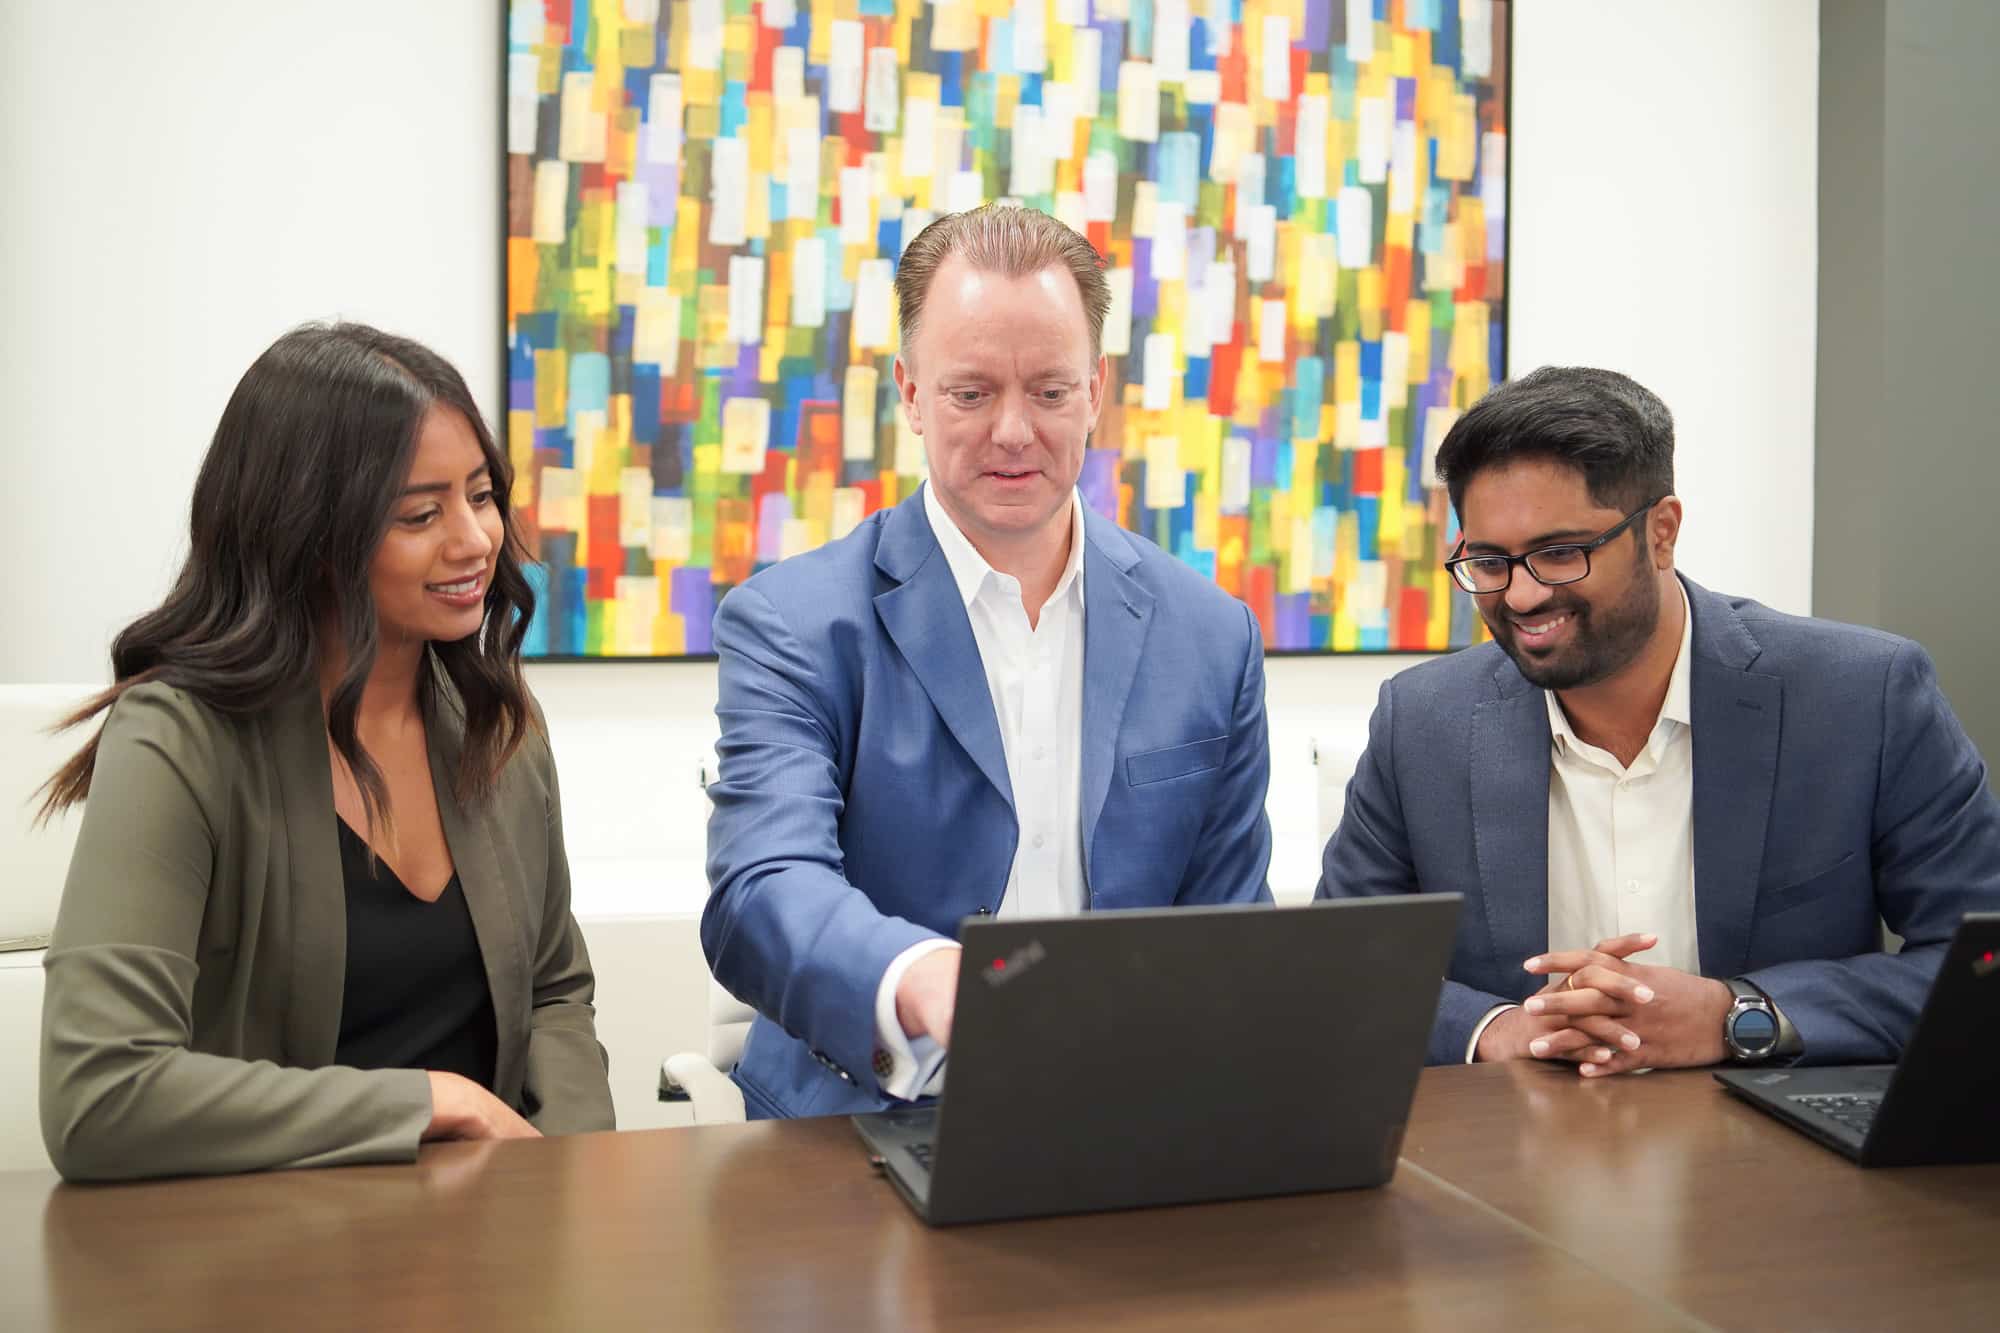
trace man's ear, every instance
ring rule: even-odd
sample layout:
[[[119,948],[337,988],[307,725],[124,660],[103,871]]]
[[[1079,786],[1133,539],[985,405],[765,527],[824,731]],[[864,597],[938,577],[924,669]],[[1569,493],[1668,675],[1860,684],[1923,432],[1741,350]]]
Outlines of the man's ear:
[[[1108,377],[1108,358],[1100,353],[1097,359],[1095,369],[1088,386],[1090,399],[1090,413],[1088,431],[1094,431],[1099,421],[1104,402],[1104,391]]]
[[[923,429],[920,409],[917,398],[917,383],[913,373],[906,365],[904,358],[899,354],[894,361],[892,374],[906,418],[913,433],[922,437]]]
[[[1669,495],[1656,504],[1649,513],[1646,521],[1653,562],[1656,568],[1664,571],[1673,568],[1675,547],[1683,517],[1683,506],[1677,496]]]

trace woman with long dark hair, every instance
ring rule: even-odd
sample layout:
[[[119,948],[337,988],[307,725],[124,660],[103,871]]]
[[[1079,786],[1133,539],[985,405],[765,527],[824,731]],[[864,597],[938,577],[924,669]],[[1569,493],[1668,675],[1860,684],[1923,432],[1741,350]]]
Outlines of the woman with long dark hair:
[[[590,962],[571,912],[554,764],[518,655],[533,604],[508,506],[511,476],[458,372],[424,346],[358,324],[297,328],[257,358],[230,398],[195,483],[188,559],[163,603],[127,627],[113,642],[114,683],[69,719],[71,726],[105,715],[95,736],[48,783],[45,812],[86,805],[46,963],[41,1098],[44,1138],[58,1170],[78,1180],[413,1159],[421,1139],[506,1137],[612,1128],[605,1056],[595,1037]]]

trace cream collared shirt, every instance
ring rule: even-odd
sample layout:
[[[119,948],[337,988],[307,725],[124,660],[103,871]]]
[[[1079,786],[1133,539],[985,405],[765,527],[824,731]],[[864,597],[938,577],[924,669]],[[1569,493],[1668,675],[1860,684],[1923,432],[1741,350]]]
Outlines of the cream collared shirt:
[[[994,570],[959,529],[926,482],[922,503],[963,602],[986,676],[1000,733],[1019,833],[1009,876],[996,915],[1003,918],[1074,915],[1087,906],[1080,823],[1080,778],[1084,628],[1083,563],[1085,536],[1081,498],[1072,493],[1070,553],[1056,587],[1030,627],[1019,580]],[[938,949],[959,947],[952,940],[936,939],[912,946],[893,960],[878,987],[875,1010],[878,1046],[890,1059],[879,1084],[888,1095],[908,1100],[938,1090],[945,1050],[930,1038],[907,1039],[895,1015],[895,992],[906,969],[919,958]]]
[[[1635,960],[1699,974],[1692,831],[1693,754],[1690,703],[1692,613],[1676,579],[1683,605],[1683,634],[1661,710],[1645,745],[1629,766],[1576,736],[1554,691],[1545,693],[1551,732],[1551,762],[1548,813],[1548,949],[1587,949],[1602,939],[1645,931],[1658,935],[1658,943]],[[1475,1028],[1465,1054],[1470,1064],[1486,1025],[1512,1005],[1495,1006]]]

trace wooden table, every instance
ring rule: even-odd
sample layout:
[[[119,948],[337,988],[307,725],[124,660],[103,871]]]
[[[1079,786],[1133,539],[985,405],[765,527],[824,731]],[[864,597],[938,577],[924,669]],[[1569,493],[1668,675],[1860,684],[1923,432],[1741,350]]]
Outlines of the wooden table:
[[[1404,1164],[1434,1174],[1505,1213],[1572,1257],[1713,1327],[1737,1329],[2000,1329],[2000,1165],[1864,1170],[1725,1093],[1706,1071],[1661,1072],[1591,1083],[1547,1064],[1515,1064],[1426,1071],[1404,1144]]]
[[[1589,1085],[1553,1068],[1477,1068],[1427,1072],[1396,1179],[1387,1189],[931,1231],[917,1221],[867,1163],[844,1119],[655,1131],[498,1145],[438,1144],[416,1165],[76,1188],[37,1172],[0,1176],[0,1328],[606,1329],[613,1328],[1225,1328],[1341,1325],[1359,1329],[1563,1329],[1990,1327],[2000,1307],[2000,1167],[1864,1173],[1723,1096],[1705,1075],[1651,1075]]]

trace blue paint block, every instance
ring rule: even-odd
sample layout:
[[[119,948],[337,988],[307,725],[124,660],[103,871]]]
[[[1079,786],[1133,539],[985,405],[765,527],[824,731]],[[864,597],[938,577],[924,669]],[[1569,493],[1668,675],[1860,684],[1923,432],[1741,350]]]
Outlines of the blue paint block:
[[[610,359],[602,353],[576,353],[570,357],[568,419],[573,424],[579,412],[608,410],[610,391]]]
[[[661,371],[659,367],[647,364],[634,364],[632,371],[632,437],[634,442],[652,445],[658,441],[660,429]]]
[[[522,564],[522,572],[532,592],[536,608],[528,622],[522,648],[523,655],[536,656],[545,655],[549,652],[546,609],[547,605],[548,567],[538,561],[527,561]]]

